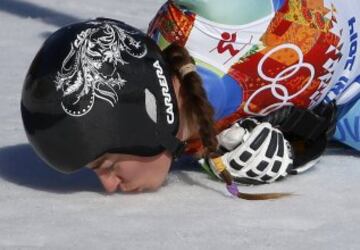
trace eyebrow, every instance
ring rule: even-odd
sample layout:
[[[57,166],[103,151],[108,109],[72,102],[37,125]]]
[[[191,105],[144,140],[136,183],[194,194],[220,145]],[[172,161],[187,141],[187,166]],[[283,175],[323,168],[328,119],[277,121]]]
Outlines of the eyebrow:
[[[108,159],[106,156],[107,155],[103,155],[103,156],[98,158],[92,162],[90,163],[88,163],[94,165],[94,167],[89,166],[89,165],[87,166],[89,169],[96,170],[101,168]],[[115,163],[115,162],[112,161],[112,163],[109,167],[105,167],[110,169],[114,167]]]
[[[95,161],[89,163],[89,165],[88,163],[86,167],[90,169],[95,170],[100,168],[102,164],[99,163],[101,163],[103,159],[102,158],[104,157],[101,157],[95,160]],[[92,163],[96,166],[92,167],[90,166],[91,163]]]
[[[100,168],[101,164],[98,164],[94,167],[88,166],[86,167],[92,170],[96,170]]]

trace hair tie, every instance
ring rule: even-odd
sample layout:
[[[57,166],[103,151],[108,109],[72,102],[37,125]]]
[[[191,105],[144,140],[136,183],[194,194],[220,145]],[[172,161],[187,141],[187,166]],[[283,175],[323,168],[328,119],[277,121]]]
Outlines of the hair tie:
[[[196,67],[193,63],[189,63],[183,66],[179,69],[179,73],[181,78],[182,79],[188,74],[192,72],[196,72]]]

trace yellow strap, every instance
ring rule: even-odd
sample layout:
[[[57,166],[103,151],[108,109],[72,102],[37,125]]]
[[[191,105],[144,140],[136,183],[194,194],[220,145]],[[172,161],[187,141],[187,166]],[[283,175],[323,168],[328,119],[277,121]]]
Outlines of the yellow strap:
[[[226,167],[221,158],[222,157],[218,157],[216,158],[210,160],[212,160],[214,165],[217,172],[219,173],[223,172],[226,168]]]

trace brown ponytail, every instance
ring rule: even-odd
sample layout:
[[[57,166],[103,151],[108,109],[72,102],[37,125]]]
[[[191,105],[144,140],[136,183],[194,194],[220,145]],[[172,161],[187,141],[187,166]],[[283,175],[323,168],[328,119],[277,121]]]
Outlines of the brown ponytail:
[[[180,70],[183,66],[194,63],[193,59],[185,48],[173,43],[164,50],[163,51],[163,56],[173,75],[177,76],[180,81],[180,94],[183,100],[184,112],[189,123],[194,126],[198,127],[201,140],[205,150],[204,153],[204,157],[208,157],[220,159],[218,154],[216,152],[218,143],[216,138],[216,134],[213,117],[214,111],[207,98],[200,76],[194,71],[192,71],[183,76],[180,75]],[[220,171],[220,175],[227,185],[228,190],[234,195],[242,199],[253,200],[260,200],[277,199],[291,195],[288,193],[276,193],[254,194],[243,193],[238,191],[236,186],[233,182],[231,175],[225,167]]]
[[[207,156],[217,150],[217,145],[216,132],[214,126],[214,121],[213,119],[214,111],[207,98],[205,90],[204,90],[201,78],[194,70],[183,77],[180,74],[180,69],[185,65],[194,63],[193,59],[185,48],[173,43],[164,50],[163,53],[165,59],[171,70],[173,75],[177,76],[181,83],[180,90],[180,94],[183,100],[184,112],[189,123],[190,124],[199,128],[199,134],[205,150],[204,154]]]

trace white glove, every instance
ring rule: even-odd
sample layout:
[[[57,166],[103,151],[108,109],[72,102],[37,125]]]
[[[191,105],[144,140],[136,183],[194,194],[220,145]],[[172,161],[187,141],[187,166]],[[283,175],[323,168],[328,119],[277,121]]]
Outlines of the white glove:
[[[226,152],[220,157],[223,163],[235,182],[249,184],[271,183],[286,176],[291,171],[293,160],[291,146],[280,131],[267,122],[259,123],[254,119],[248,118],[236,124],[218,134],[218,139],[221,149]],[[215,175],[220,178],[219,174],[213,160],[209,158],[209,164]]]

